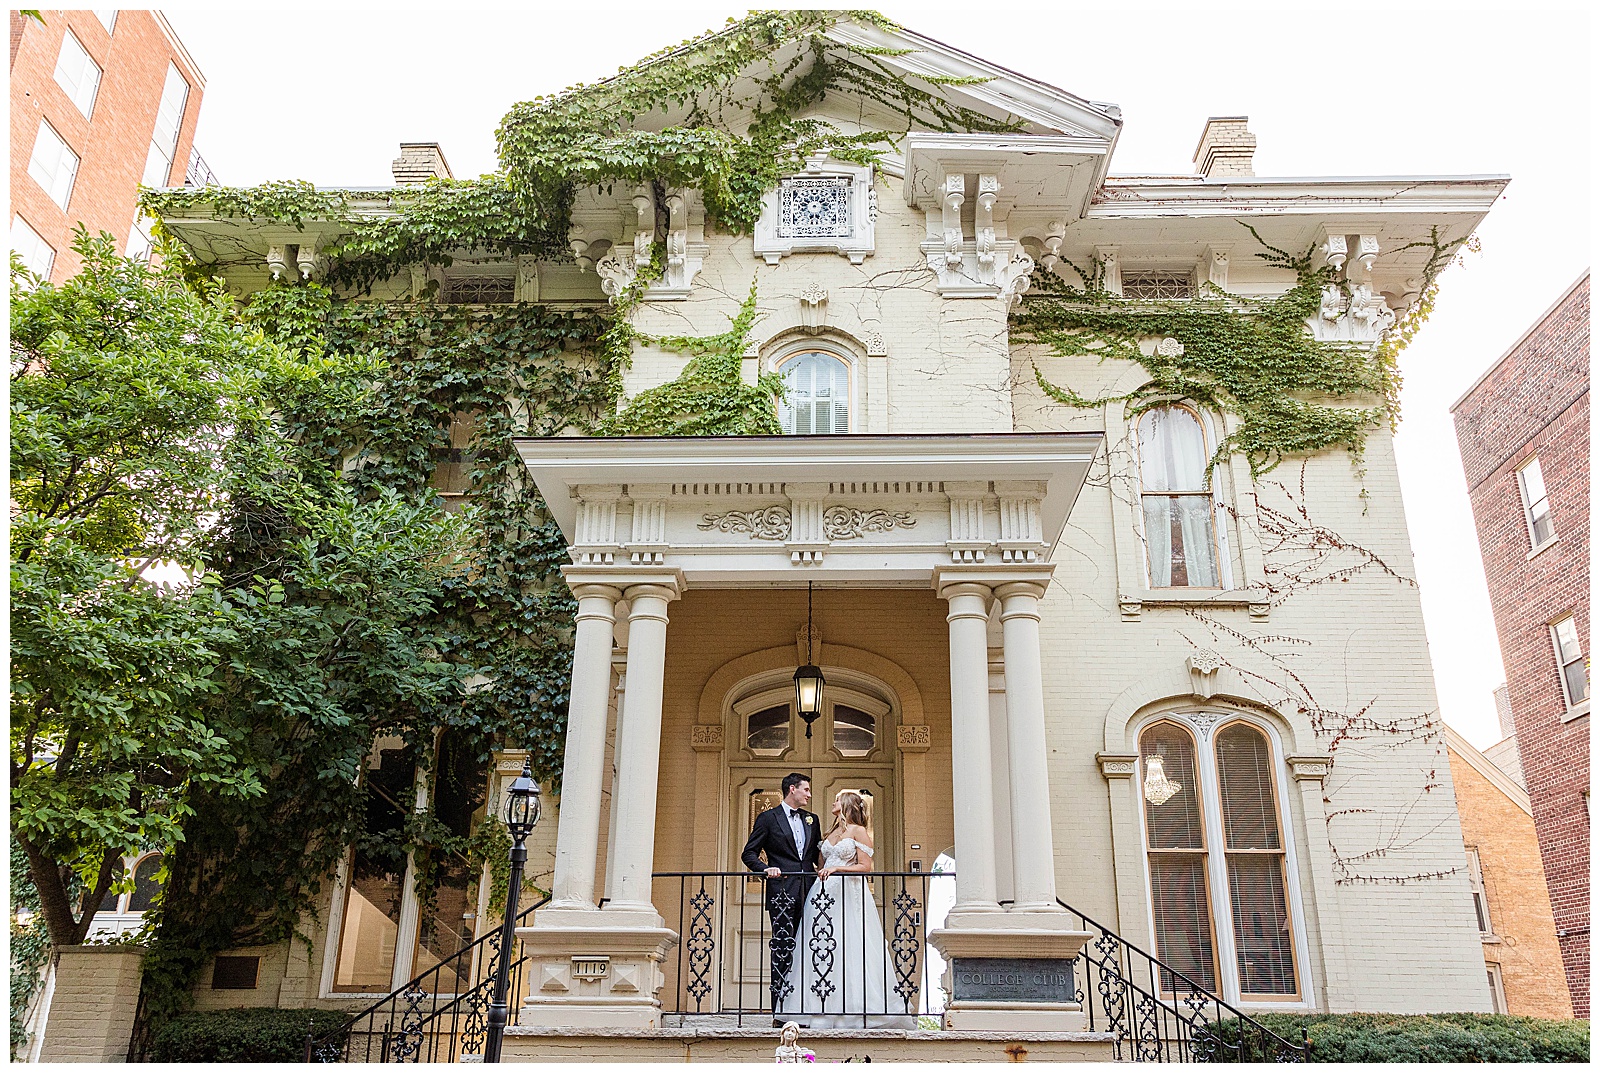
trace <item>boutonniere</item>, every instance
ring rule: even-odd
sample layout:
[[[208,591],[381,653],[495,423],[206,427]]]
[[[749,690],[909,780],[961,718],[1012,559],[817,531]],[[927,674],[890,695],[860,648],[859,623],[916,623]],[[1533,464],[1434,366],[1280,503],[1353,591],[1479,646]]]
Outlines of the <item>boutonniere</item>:
[[[808,814],[805,818],[805,822],[808,826],[812,824],[814,818]]]

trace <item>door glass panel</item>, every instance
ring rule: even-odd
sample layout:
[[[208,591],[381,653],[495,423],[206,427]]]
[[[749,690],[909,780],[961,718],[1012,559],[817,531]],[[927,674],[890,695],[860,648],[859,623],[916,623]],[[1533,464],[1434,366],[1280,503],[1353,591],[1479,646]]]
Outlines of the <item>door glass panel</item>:
[[[872,750],[876,742],[876,719],[873,715],[855,708],[836,704],[833,709],[833,745],[842,757],[855,758],[867,756]]]
[[[365,993],[387,993],[391,988],[406,858],[398,851],[399,836],[407,811],[401,804],[412,792],[415,766],[406,749],[379,749],[366,774],[367,794],[365,830],[368,837],[359,841],[351,856],[350,872],[333,987],[334,992]]]
[[[122,893],[114,889],[106,894],[97,912],[117,912],[119,902],[122,897]],[[120,859],[113,863],[114,887],[116,882],[121,880],[125,872],[125,865]]]
[[[128,912],[143,912],[148,910],[162,887],[156,878],[164,862],[163,855],[158,853],[148,856],[139,862],[135,870],[135,887],[129,899]]]
[[[749,716],[747,724],[747,746],[756,756],[767,757],[781,756],[789,744],[790,710],[788,704],[760,710]]]
[[[436,884],[433,908],[421,914],[413,975],[420,975],[472,944],[476,907],[468,898],[474,871],[465,855],[452,851],[436,862]],[[461,735],[448,730],[441,736],[434,788],[433,814],[455,836],[465,838],[471,834],[474,815],[483,805],[487,789],[487,760],[464,743]],[[424,990],[458,994],[471,985],[452,968],[427,976],[420,985]],[[462,974],[470,972],[471,965],[461,966]]]

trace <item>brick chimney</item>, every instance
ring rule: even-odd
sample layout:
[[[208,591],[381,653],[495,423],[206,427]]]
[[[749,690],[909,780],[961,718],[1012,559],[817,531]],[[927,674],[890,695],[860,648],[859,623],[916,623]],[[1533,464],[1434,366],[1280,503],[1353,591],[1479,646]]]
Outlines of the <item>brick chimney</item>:
[[[392,162],[392,172],[395,183],[399,185],[410,185],[423,184],[431,178],[454,178],[451,170],[438,143],[432,142],[400,143],[400,156]]]
[[[1248,116],[1211,117],[1207,121],[1194,156],[1197,173],[1206,179],[1254,175],[1253,160],[1256,138],[1248,129]]]

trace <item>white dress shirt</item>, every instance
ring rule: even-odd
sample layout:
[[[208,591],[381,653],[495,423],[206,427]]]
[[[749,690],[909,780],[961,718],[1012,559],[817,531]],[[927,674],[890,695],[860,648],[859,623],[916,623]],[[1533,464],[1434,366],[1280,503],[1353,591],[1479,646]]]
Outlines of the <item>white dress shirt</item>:
[[[803,860],[805,837],[803,818],[799,810],[786,805],[784,805],[792,835],[796,846],[796,855]]]

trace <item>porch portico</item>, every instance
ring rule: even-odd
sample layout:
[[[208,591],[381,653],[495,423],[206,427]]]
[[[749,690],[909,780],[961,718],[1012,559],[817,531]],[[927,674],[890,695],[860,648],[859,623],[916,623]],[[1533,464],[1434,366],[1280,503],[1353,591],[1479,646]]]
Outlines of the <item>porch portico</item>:
[[[671,605],[692,590],[741,590],[703,599],[757,613],[775,589],[846,590],[866,608],[876,599],[905,601],[932,588],[944,613],[948,656],[949,827],[959,863],[947,926],[928,937],[947,959],[974,956],[1074,957],[1082,938],[1056,903],[1038,610],[1054,568],[1048,560],[1103,437],[1096,434],[523,440],[517,448],[568,542],[573,564],[563,571],[579,604],[552,899],[519,934],[529,957],[529,992],[518,1023],[541,1028],[657,1028],[669,950],[679,938],[652,898],[652,872],[658,870],[657,815]],[[896,688],[867,666],[850,668],[851,637],[831,628],[821,664],[835,659],[845,682],[859,678],[863,707],[871,708],[872,681],[882,681],[885,727],[913,751],[945,728],[907,722]],[[694,715],[696,782],[714,778],[726,800],[736,751],[722,716],[736,694],[720,687]],[[752,697],[802,662],[803,651],[723,641],[715,658],[737,668],[723,676]],[[695,816],[696,868],[729,866],[726,847],[743,837],[733,807],[724,806],[712,842],[700,836],[710,817]],[[956,1002],[946,1014],[953,1028],[1024,1027],[1028,1014]],[[916,794],[891,791],[878,829],[919,832]],[[615,741],[614,798],[607,830],[603,796],[608,735]],[[622,669],[615,727],[611,726],[614,660]],[[932,857],[945,846],[908,851],[890,839],[891,852]]]

